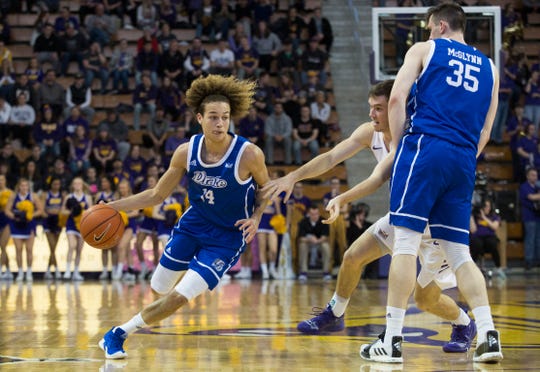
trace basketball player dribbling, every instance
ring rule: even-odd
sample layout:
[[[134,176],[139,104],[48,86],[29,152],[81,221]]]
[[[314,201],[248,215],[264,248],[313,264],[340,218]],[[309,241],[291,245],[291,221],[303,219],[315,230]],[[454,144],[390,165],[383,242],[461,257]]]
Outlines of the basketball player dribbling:
[[[255,83],[222,76],[211,75],[194,81],[186,94],[186,102],[195,113],[204,133],[192,137],[189,143],[182,144],[175,150],[169,167],[155,187],[132,196],[108,204],[118,210],[142,209],[148,206],[159,204],[172,193],[185,174],[189,180],[188,194],[190,206],[176,224],[151,280],[151,288],[163,297],[150,304],[126,323],[114,327],[105,334],[99,345],[105,352],[105,357],[112,359],[127,357],[123,344],[128,335],[139,329],[164,319],[205,291],[214,289],[224,274],[235,264],[248,243],[255,237],[260,219],[267,202],[262,201],[256,205],[256,188],[268,182],[268,174],[263,153],[258,147],[245,139],[229,132],[230,118],[246,114],[253,99]]]

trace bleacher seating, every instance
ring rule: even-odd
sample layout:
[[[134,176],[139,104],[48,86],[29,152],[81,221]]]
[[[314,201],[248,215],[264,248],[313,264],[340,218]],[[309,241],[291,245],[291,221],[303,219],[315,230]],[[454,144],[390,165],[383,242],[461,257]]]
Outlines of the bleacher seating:
[[[30,40],[34,30],[34,25],[38,15],[30,12],[26,13],[9,14],[7,20],[12,30],[12,40],[9,47],[13,55],[15,73],[22,73],[26,68],[29,60],[33,53]],[[90,135],[94,135],[98,123],[105,118],[107,109],[116,107],[120,103],[131,105],[132,99],[131,94],[109,94],[101,95],[96,93],[100,86],[99,79],[95,79],[92,87],[95,92],[92,97],[92,105],[96,111],[91,126]],[[307,189],[308,194],[318,200],[328,189],[323,187],[319,190],[319,183],[323,184],[334,174],[338,174],[342,183],[346,185],[346,170],[344,165],[340,165],[333,170],[315,180]],[[142,35],[142,31],[137,29],[120,29],[116,36],[117,40],[126,39],[128,43],[128,49],[135,55],[137,41]],[[171,30],[181,42],[180,47],[181,51],[185,53],[191,41],[195,36],[195,28],[177,29]],[[326,87],[329,104],[333,107],[330,122],[338,124],[339,118],[335,106],[335,98],[332,91],[332,79],[330,75]],[[72,83],[74,74],[79,71],[76,62],[71,62],[66,76],[57,77],[57,81],[67,88]],[[131,130],[129,134],[130,141],[135,144],[141,144],[143,131]],[[278,4],[279,8],[274,17],[285,16],[289,3],[285,0],[279,0]],[[69,6],[72,12],[76,13],[78,9],[78,3],[62,0],[60,6]],[[121,113],[121,117],[129,126],[133,121],[133,113]],[[307,0],[306,9],[313,9],[321,5],[319,0]],[[339,131],[330,131],[332,136],[331,143],[339,142],[341,135]],[[17,155],[22,161],[30,154],[26,149],[17,150]],[[209,52],[218,45],[205,40],[203,45]],[[107,46],[103,51],[108,58],[112,55],[112,48]],[[134,89],[136,84],[132,75],[129,80],[129,89]],[[51,14],[50,20],[54,20],[59,14]],[[306,150],[304,159],[308,161],[309,155]],[[277,85],[277,77],[272,77],[272,81]],[[320,151],[328,151],[327,147],[322,147]],[[289,172],[293,167],[284,167]],[[143,113],[143,121],[146,114]],[[113,84],[111,80],[109,87]]]
[[[33,32],[33,27],[37,14],[22,13],[8,15],[7,19],[12,29],[12,43],[8,46],[13,53],[15,72],[20,73],[25,69],[29,59],[32,55],[32,48],[29,43],[30,38]],[[478,170],[484,172],[489,178],[488,189],[494,192],[505,191],[516,191],[519,185],[512,181],[512,168],[509,149],[505,146],[488,147],[486,151],[503,151],[503,157],[495,161],[490,161],[479,163]],[[540,14],[532,12],[529,16],[529,27],[525,27],[523,40],[518,40],[515,46],[525,51],[530,63],[538,62],[540,54]],[[115,107],[120,103],[131,104],[131,94],[115,95],[102,95],[94,94],[93,99],[93,105],[97,112],[91,125],[93,129],[104,118],[106,109]],[[328,186],[325,185],[330,177],[337,175],[346,189],[346,167],[341,165],[317,178],[313,184],[308,184],[305,191],[308,196],[320,199],[324,193],[328,191]],[[507,242],[506,250],[508,258],[523,258],[522,228],[520,222],[507,222]],[[134,51],[136,47],[136,42],[143,32],[136,29],[131,30],[121,29],[117,34],[118,39],[128,39],[130,50]],[[390,31],[385,30],[384,37],[385,41],[385,57],[389,59],[395,59],[395,48]],[[332,92],[332,80],[330,75],[327,87],[328,95],[328,101],[332,107],[332,122],[339,122],[338,114],[335,108],[335,98]],[[195,35],[195,29],[174,29],[174,34],[182,41],[189,43]],[[72,83],[72,76],[77,70],[76,63],[71,63],[67,76],[58,79],[65,87]],[[482,30],[478,30],[477,34],[478,38],[477,46],[482,50],[486,45],[487,34]],[[142,131],[130,131],[130,140],[139,145],[142,141]],[[279,14],[283,15],[288,5],[288,0],[279,0]],[[310,9],[320,6],[320,0],[308,0],[305,8]],[[514,0],[491,0],[490,4],[504,6]],[[60,5],[68,5],[74,12],[78,7],[77,2],[62,1]],[[128,123],[132,123],[132,113],[121,114],[122,119]],[[332,132],[332,142],[339,142],[341,132]],[[29,154],[26,150],[18,150],[17,156],[23,159]],[[281,166],[274,166],[269,169],[279,168],[289,172],[293,167]],[[397,6],[397,0],[387,0],[386,6]],[[215,47],[215,43],[205,42],[205,46],[209,51]],[[107,47],[104,52],[107,56],[111,56],[112,50]],[[134,78],[130,77],[130,88],[134,88]],[[277,148],[276,153],[277,161],[282,156]],[[474,5],[475,0],[466,0],[470,5]],[[94,83],[96,88],[100,84],[96,79]],[[327,147],[322,147],[320,151],[328,151]],[[304,159],[310,159],[308,154]],[[187,46],[183,45],[183,52]],[[52,19],[57,16],[53,14]]]

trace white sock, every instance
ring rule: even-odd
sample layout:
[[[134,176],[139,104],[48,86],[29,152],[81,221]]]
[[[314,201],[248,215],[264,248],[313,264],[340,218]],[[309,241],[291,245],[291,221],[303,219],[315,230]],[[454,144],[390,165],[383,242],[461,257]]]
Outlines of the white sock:
[[[67,263],[66,268],[66,270],[65,271],[69,273],[71,273],[71,267],[69,263]]]
[[[79,268],[80,267],[76,266],[74,268],[74,273],[79,273]]]
[[[334,294],[332,298],[328,304],[330,307],[333,313],[336,317],[341,317],[344,313],[348,304],[350,299],[339,297],[335,291]]]
[[[269,265],[269,268],[271,272],[275,271],[275,262],[271,262]]]
[[[139,313],[136,315],[130,320],[126,323],[120,326],[120,328],[124,330],[127,334],[130,334],[134,332],[138,329],[143,328],[148,326],[144,321],[141,315],[141,313]]]
[[[391,344],[393,336],[398,336],[402,335],[402,331],[406,309],[397,308],[389,306],[387,306],[386,315],[386,330],[384,343],[387,345]]]
[[[485,341],[486,337],[487,331],[495,329],[490,309],[490,306],[481,306],[473,309],[472,308],[472,312],[474,316],[477,328],[477,345],[479,345]]]
[[[264,275],[268,275],[268,265],[265,263],[261,263],[260,266],[261,266],[261,270],[263,274]]]
[[[462,325],[466,326],[469,325],[471,319],[470,318],[465,311],[461,308],[460,307],[460,312],[458,317],[454,320],[452,322],[453,325]]]

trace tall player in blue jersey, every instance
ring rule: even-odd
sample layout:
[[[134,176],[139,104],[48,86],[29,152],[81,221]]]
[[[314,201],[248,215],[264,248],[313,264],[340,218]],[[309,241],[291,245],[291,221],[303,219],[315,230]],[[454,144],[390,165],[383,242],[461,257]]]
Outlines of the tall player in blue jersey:
[[[163,297],[148,306],[126,323],[111,329],[99,343],[107,358],[115,359],[127,357],[122,345],[127,336],[138,329],[159,321],[169,316],[192,299],[217,285],[222,277],[237,261],[249,242],[255,237],[266,201],[256,201],[257,185],[262,186],[268,181],[268,173],[262,151],[247,140],[229,132],[230,118],[247,114],[255,89],[255,83],[222,76],[211,75],[194,81],[186,94],[186,102],[195,113],[203,133],[192,137],[189,143],[182,144],[175,150],[169,167],[154,187],[132,196],[108,204],[119,210],[137,210],[160,203],[173,192],[185,173],[189,179],[188,195],[190,206],[182,216],[174,228],[151,280],[151,288]]]
[[[424,229],[428,224],[432,237],[438,241],[445,252],[449,265],[456,274],[459,289],[472,309],[478,329],[477,345],[473,358],[474,362],[495,362],[503,358],[498,334],[494,328],[484,278],[471,258],[468,247],[472,192],[474,187],[476,158],[488,141],[498,102],[498,76],[492,61],[475,49],[465,44],[464,33],[466,18],[462,8],[454,4],[444,3],[428,10],[427,17],[430,40],[414,44],[407,53],[403,65],[398,72],[389,103],[389,118],[392,137],[392,147],[396,152],[391,185],[390,220],[395,232],[394,250],[389,277],[389,288],[387,305],[386,330],[373,344],[362,345],[360,353],[364,359],[389,363],[403,362],[401,347],[403,322],[408,300],[414,288],[416,275],[416,258]],[[410,124],[406,129],[406,107],[409,94],[412,99]]]

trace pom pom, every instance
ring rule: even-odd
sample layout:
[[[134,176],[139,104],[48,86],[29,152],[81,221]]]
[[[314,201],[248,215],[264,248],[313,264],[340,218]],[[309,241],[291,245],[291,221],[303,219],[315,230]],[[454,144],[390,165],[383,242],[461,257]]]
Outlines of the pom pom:
[[[153,215],[153,211],[154,207],[152,205],[151,207],[147,207],[143,209],[143,215],[146,217],[150,217],[150,219]]]
[[[0,193],[0,210],[3,210],[6,206],[9,199],[12,193],[12,191],[10,190],[5,190],[1,192]]]
[[[165,222],[168,227],[172,227],[175,225],[182,213],[182,206],[178,203],[173,203],[167,205],[163,208],[165,212]]]
[[[70,197],[66,202],[66,208],[71,211],[70,215],[73,217],[81,216],[83,209],[81,205],[77,199],[73,197]]]
[[[29,200],[24,200],[17,203],[16,208],[21,211],[25,212],[25,215],[26,221],[31,221],[33,217],[34,209],[34,204]]]
[[[129,222],[129,219],[126,212],[122,211],[119,212],[119,213],[125,226],[127,226]]]
[[[275,214],[270,220],[270,224],[275,231],[279,234],[284,234],[287,230],[286,221],[285,217],[281,214]]]

